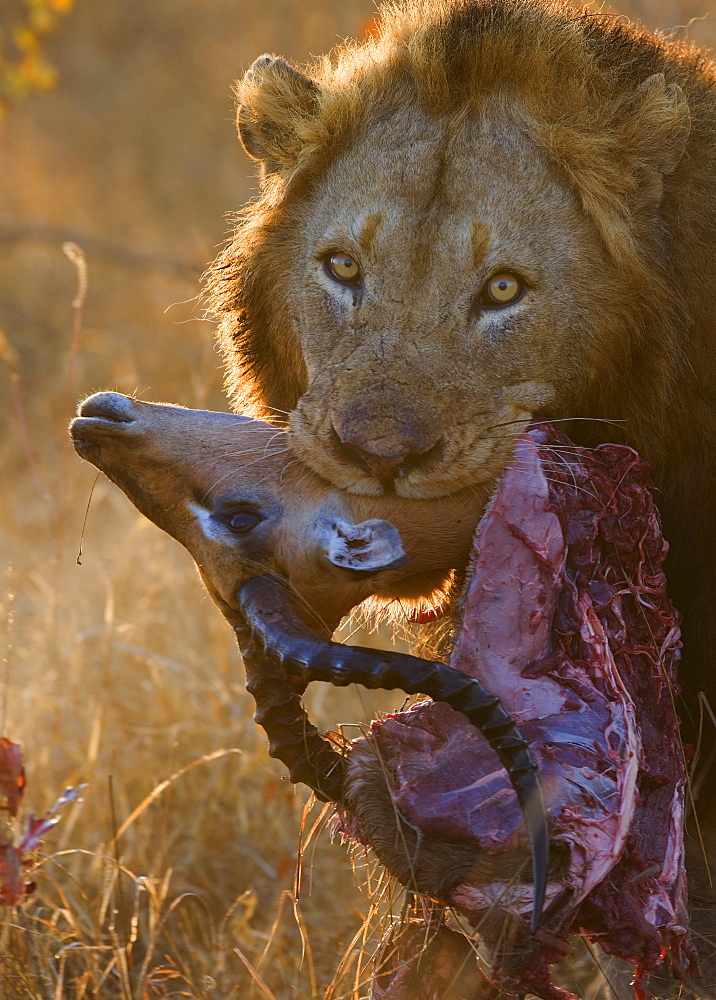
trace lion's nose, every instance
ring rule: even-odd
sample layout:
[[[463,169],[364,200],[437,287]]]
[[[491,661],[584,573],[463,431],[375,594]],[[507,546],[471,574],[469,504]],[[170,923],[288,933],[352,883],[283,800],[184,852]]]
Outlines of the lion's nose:
[[[396,453],[385,455],[376,454],[358,445],[344,442],[344,447],[354,453],[373,474],[377,479],[392,479],[396,477],[400,469],[405,463],[411,453],[405,449]]]
[[[372,441],[358,429],[349,429],[341,432],[336,429],[336,435],[341,445],[359,459],[361,464],[379,480],[392,480],[425,463],[433,457],[441,445],[436,437],[428,437],[418,431],[411,432],[407,429],[400,435],[388,440]]]

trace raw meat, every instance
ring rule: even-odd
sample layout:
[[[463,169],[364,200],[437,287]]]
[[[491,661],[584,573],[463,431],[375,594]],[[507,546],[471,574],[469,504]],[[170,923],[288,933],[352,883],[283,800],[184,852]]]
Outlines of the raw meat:
[[[683,858],[683,820],[686,765],[675,707],[680,640],[677,616],[668,598],[662,565],[667,549],[651,494],[648,466],[628,447],[604,444],[593,451],[576,447],[551,425],[537,425],[517,440],[514,457],[476,534],[472,567],[450,665],[480,680],[512,714],[538,759],[556,862],[549,884],[542,942],[524,937],[523,945],[501,955],[499,943],[506,918],[530,915],[530,879],[454,886],[447,900],[476,926],[494,950],[494,963],[506,996],[531,992],[546,999],[567,996],[549,981],[549,964],[558,958],[569,934],[581,930],[606,950],[633,963],[638,976],[657,967],[669,950],[672,975],[699,974],[694,951],[688,939]],[[427,836],[473,843],[476,851],[507,855],[525,845],[524,826],[510,782],[479,732],[445,704],[424,703],[374,724],[370,735],[390,777],[392,798],[408,822]]]

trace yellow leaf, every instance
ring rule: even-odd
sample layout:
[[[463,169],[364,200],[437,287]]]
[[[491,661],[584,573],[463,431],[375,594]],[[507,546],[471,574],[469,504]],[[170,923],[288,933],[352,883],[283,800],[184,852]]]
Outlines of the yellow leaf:
[[[19,50],[24,53],[29,53],[37,51],[39,43],[37,37],[29,28],[23,27],[15,29],[13,36],[14,42]]]
[[[55,14],[49,8],[37,8],[31,12],[30,21],[30,30],[36,35],[41,35],[48,34],[55,30],[57,19]]]
[[[34,89],[41,90],[48,90],[55,86],[57,78],[57,73],[54,67],[40,59],[36,64],[32,80],[32,85]]]
[[[26,56],[18,66],[19,79],[22,87],[26,90],[47,90],[53,87],[56,81],[56,70],[41,58],[33,56]]]

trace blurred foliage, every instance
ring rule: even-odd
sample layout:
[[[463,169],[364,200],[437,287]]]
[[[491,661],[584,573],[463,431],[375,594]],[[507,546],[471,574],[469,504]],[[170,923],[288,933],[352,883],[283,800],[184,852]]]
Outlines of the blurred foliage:
[[[0,24],[0,115],[7,111],[11,102],[32,92],[49,90],[56,82],[57,74],[54,66],[48,61],[45,50],[47,38],[56,31],[61,21],[74,5],[74,0],[25,0],[24,11],[6,10],[3,15],[4,23]]]
[[[200,590],[190,559],[174,542],[140,517],[113,485],[98,479],[84,532],[82,566],[76,562],[94,471],[71,452],[65,427],[79,396],[106,387],[195,406],[226,408],[211,329],[196,312],[199,276],[227,233],[226,217],[255,192],[255,172],[234,135],[231,83],[265,50],[300,61],[370,27],[373,0],[85,0],[66,18],[69,2],[0,0],[4,60],[0,72],[4,96],[9,97],[8,71],[30,54],[55,68],[57,84],[41,93],[34,84],[0,123],[0,606],[0,734],[24,745],[28,775],[27,808],[41,815],[65,784],[90,783],[46,844],[35,898],[0,924],[0,996],[3,1000],[108,997],[314,998],[366,995],[364,971],[381,922],[400,906],[387,890],[379,907],[357,886],[344,850],[328,842],[325,817],[304,854],[303,890],[296,911],[291,900],[306,793],[291,786],[266,753],[265,738],[255,725],[232,635]],[[716,0],[633,0],[623,11],[708,45],[716,39],[715,19]],[[324,689],[309,692],[311,713],[323,728],[366,723],[378,709],[396,706],[393,697]],[[36,41],[18,47],[12,31],[26,29]],[[113,832],[136,813],[116,845]],[[359,857],[359,884],[369,871]]]

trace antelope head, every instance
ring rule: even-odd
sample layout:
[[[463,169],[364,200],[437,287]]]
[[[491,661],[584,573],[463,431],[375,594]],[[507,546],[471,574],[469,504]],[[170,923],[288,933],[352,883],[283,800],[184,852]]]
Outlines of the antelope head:
[[[291,593],[299,615],[315,629],[328,637],[347,613],[371,595],[411,600],[440,590],[453,568],[466,564],[481,505],[472,490],[461,493],[437,502],[409,501],[396,497],[360,497],[342,493],[292,458],[285,431],[261,421],[228,413],[186,409],[179,406],[143,402],[117,393],[103,391],[84,400],[70,429],[77,453],[103,471],[147,517],[183,544],[193,556],[209,593],[229,620],[237,622],[236,594],[249,579],[268,574],[280,580]]]

